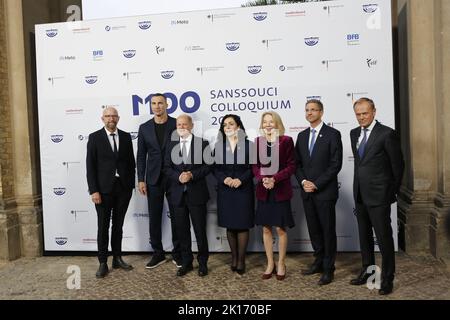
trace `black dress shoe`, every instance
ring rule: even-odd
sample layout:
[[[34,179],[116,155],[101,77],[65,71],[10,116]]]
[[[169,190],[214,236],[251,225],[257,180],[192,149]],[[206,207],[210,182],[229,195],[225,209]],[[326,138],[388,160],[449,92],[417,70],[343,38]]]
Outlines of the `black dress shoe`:
[[[326,285],[332,282],[334,278],[334,273],[332,272],[324,272],[321,277],[318,283],[318,285]]]
[[[302,274],[305,275],[310,275],[318,273],[322,273],[323,271],[323,269],[321,265],[313,264],[309,269],[305,270],[302,271]]]
[[[362,285],[366,284],[368,279],[370,276],[371,275],[367,273],[367,269],[365,268],[363,268],[357,278],[352,279],[350,282],[351,285]]]
[[[203,277],[207,275],[208,273],[208,269],[206,265],[199,265],[198,275],[201,277]]]
[[[116,269],[120,268],[128,271],[133,269],[133,267],[129,264],[123,261],[122,257],[118,256],[119,257],[114,257],[113,260],[112,266],[115,270]]]
[[[183,266],[177,270],[177,271],[176,275],[181,277],[182,276],[186,275],[189,272],[193,270],[193,266],[191,265],[186,265],[188,266]]]
[[[379,294],[382,295],[387,295],[391,293],[392,293],[393,289],[393,282],[382,282],[381,287],[379,290]]]
[[[107,263],[100,263],[99,267],[96,273],[96,278],[103,278],[107,275],[109,271],[108,268]]]

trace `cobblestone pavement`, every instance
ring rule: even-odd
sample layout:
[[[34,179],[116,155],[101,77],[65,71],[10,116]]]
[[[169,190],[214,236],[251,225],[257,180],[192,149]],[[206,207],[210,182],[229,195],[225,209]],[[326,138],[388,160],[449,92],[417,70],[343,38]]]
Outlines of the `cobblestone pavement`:
[[[360,253],[342,253],[337,255],[335,281],[329,285],[322,287],[317,286],[319,275],[307,276],[301,275],[300,270],[306,268],[313,258],[310,253],[296,254],[289,254],[286,261],[287,275],[285,281],[278,281],[274,278],[264,281],[260,277],[265,268],[265,257],[263,253],[249,254],[247,258],[247,272],[241,276],[229,270],[229,253],[211,254],[209,262],[210,275],[200,278],[197,274],[197,265],[194,263],[194,271],[181,278],[175,276],[176,266],[170,261],[152,270],[145,269],[149,255],[125,255],[124,260],[135,266],[133,271],[113,270],[105,279],[96,279],[95,275],[98,265],[96,258],[83,256],[26,258],[7,263],[0,263],[0,299],[18,299],[22,300],[35,299],[114,299],[187,300],[220,299],[254,300],[265,299],[311,300],[323,299],[330,300],[334,299],[343,300],[360,299],[364,300],[379,299],[386,300],[409,299],[450,299],[450,271],[435,259],[429,256],[409,256],[404,253],[397,253],[397,274],[394,286],[394,292],[388,296],[379,296],[376,290],[370,290],[365,286],[356,287],[349,285],[349,281],[358,271],[360,264]],[[66,272],[69,266],[79,266],[81,271],[81,288],[77,290],[69,290],[66,285],[70,274]],[[378,254],[377,262],[381,261]]]

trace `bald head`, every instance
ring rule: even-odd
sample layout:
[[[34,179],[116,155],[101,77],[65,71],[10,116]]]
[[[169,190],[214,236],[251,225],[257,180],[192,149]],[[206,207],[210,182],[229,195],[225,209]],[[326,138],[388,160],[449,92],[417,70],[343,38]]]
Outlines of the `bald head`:
[[[103,111],[101,119],[105,125],[105,127],[108,131],[113,132],[115,131],[120,118],[118,115],[118,111],[113,107],[108,107],[103,110]]]
[[[185,114],[181,114],[183,115],[178,116],[176,120],[177,126],[177,131],[179,136],[183,138],[186,138],[191,132],[193,128],[193,123],[192,119],[189,115]]]

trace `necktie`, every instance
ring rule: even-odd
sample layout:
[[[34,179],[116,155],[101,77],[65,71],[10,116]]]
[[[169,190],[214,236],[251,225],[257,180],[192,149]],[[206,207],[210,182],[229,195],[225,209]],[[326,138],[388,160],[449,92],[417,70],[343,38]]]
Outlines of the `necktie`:
[[[113,151],[116,157],[118,155],[118,151],[116,142],[115,138],[115,134],[113,133],[109,135],[111,135],[112,136],[113,140]]]
[[[314,129],[311,130],[312,135],[310,144],[309,149],[310,155],[311,157],[312,153],[314,146],[315,142],[315,138],[316,130]]]
[[[366,128],[363,129],[364,133],[363,138],[359,146],[358,151],[359,156],[361,159],[364,155],[367,139],[367,133],[368,129]]]
[[[183,140],[181,141],[182,145],[182,155],[183,163],[185,164],[189,163],[188,162],[187,148],[186,145],[187,141],[185,140]]]

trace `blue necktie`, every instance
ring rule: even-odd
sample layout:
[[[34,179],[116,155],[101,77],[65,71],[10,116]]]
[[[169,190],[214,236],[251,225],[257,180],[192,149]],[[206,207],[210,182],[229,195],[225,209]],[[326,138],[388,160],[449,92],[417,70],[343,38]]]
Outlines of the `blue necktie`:
[[[368,129],[366,128],[363,129],[364,133],[363,138],[359,146],[358,151],[359,157],[362,158],[364,156],[365,150],[367,139],[367,133]]]
[[[309,148],[310,156],[312,155],[313,147],[314,149],[315,139],[315,135],[316,131],[317,130],[313,129],[310,131],[312,132],[312,136]]]

